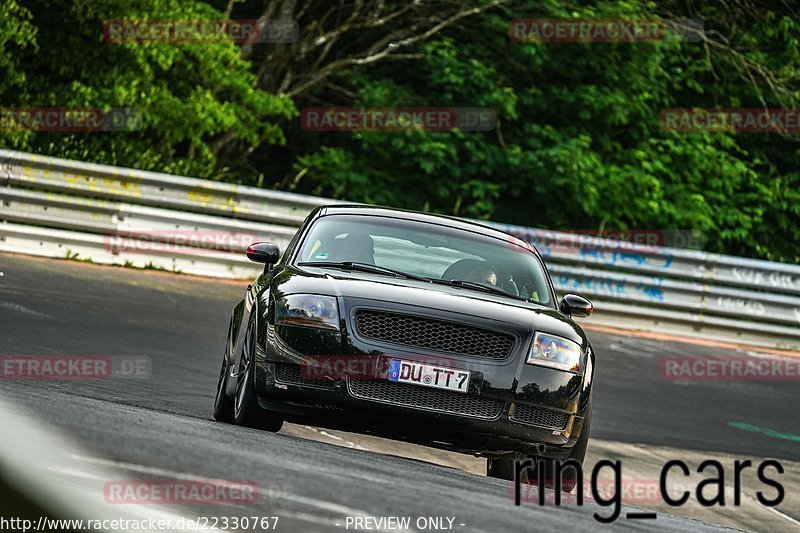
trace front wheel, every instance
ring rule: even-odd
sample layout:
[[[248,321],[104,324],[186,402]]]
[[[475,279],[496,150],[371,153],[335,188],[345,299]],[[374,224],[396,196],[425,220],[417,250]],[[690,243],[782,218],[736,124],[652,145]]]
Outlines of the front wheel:
[[[514,468],[516,460],[523,460],[527,457],[522,454],[514,454],[513,458],[491,458],[487,459],[487,477],[512,481],[514,480]],[[526,474],[522,471],[523,476]]]
[[[252,320],[247,330],[242,353],[239,362],[239,371],[237,375],[236,393],[234,399],[233,412],[235,424],[273,432],[279,431],[283,425],[283,421],[279,416],[260,407],[256,396],[254,375],[256,339],[255,320]]]
[[[228,368],[227,361],[229,357],[231,345],[231,328],[229,327],[228,339],[222,362],[212,414],[214,419],[218,421],[230,423],[234,421],[233,413],[234,405],[233,401],[226,392]]]
[[[544,477],[547,487],[551,489],[555,475],[553,459],[540,463],[536,463],[537,457],[532,455],[516,454],[510,458],[487,459],[487,476],[495,478],[514,481],[515,460],[533,459],[536,464],[543,464],[545,469]],[[592,411],[590,403],[588,408],[581,434],[571,450],[567,460],[574,461],[583,465],[588,445]],[[561,492],[571,492],[580,481],[580,477],[574,467],[566,467],[561,472]],[[523,483],[537,484],[538,474],[535,470],[526,469],[521,472]]]

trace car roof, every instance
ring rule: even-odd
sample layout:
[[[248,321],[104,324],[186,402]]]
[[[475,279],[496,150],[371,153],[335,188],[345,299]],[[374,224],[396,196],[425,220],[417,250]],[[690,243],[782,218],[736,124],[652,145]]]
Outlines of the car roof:
[[[320,207],[317,217],[341,214],[350,214],[374,216],[392,217],[444,225],[455,228],[466,230],[501,239],[514,243],[524,248],[528,248],[538,255],[538,250],[531,244],[518,238],[511,234],[481,223],[451,216],[434,214],[402,209],[360,204],[333,204]]]

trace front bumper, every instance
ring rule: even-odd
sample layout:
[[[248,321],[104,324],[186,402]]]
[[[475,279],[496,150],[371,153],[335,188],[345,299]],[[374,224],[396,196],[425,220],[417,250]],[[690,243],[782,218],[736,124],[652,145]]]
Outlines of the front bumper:
[[[261,332],[256,355],[256,384],[260,405],[266,409],[280,412],[289,420],[300,420],[326,427],[372,434],[489,457],[503,456],[513,452],[526,452],[548,457],[564,458],[580,436],[588,406],[593,369],[593,355],[587,360],[583,376],[523,363],[532,339],[532,327],[497,324],[516,338],[512,353],[502,360],[426,351],[361,337],[354,325],[357,310],[375,306],[372,301],[341,299],[340,305],[343,318],[341,332],[293,326],[265,326]],[[378,376],[368,379],[345,377],[330,378],[304,377],[299,367],[311,358],[321,356],[397,359],[425,362],[446,356],[453,368],[471,371],[469,393],[445,391],[417,385],[399,384]],[[426,308],[425,316],[460,322],[473,320],[476,327],[486,326],[486,319]],[[419,308],[394,303],[392,311],[419,313]]]
[[[369,400],[364,392],[370,389],[362,385],[368,380],[303,378],[299,367],[294,365],[267,363],[264,367],[263,379],[258,379],[259,401],[262,408],[282,413],[289,421],[309,423],[333,429],[359,432],[483,456],[503,456],[515,451],[533,451],[542,456],[564,458],[575,443],[583,426],[583,417],[573,413],[537,408],[557,415],[552,419],[564,421],[562,429],[539,427],[516,420],[514,415],[530,405],[502,400],[493,400],[455,392],[450,393],[482,400],[483,411],[475,416],[434,410],[430,408],[398,404],[374,395]],[[444,391],[412,385],[398,384],[386,381],[388,387],[410,387],[434,394]],[[497,404],[496,416],[489,417],[489,409],[485,406]],[[403,401],[402,397],[395,396],[395,400]],[[291,372],[286,372],[285,368],[293,368]]]

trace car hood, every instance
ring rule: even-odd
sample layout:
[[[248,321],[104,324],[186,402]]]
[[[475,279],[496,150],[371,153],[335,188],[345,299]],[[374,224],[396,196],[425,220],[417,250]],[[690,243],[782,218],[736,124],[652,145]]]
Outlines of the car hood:
[[[468,289],[371,273],[351,272],[313,267],[298,267],[288,266],[274,279],[276,295],[304,293],[332,295],[344,299],[363,300],[373,300],[385,308],[391,308],[394,304],[399,308],[418,307],[424,315],[424,309],[467,315],[482,320],[489,326],[512,325],[517,328],[549,332],[585,344],[587,339],[578,325],[555,309],[528,302]]]

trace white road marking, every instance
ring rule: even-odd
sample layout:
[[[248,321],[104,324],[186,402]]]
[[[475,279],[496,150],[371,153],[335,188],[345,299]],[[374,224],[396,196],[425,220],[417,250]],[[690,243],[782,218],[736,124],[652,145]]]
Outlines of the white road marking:
[[[11,302],[0,302],[0,306],[14,312],[42,318],[50,319],[51,317],[48,315]]]
[[[217,482],[222,486],[228,485],[230,481],[218,479],[208,478],[201,475],[192,475],[166,469],[146,466],[134,463],[128,463],[95,457],[76,455],[74,454],[70,457],[80,460],[91,463],[129,470],[141,473],[154,475],[183,480],[192,481],[201,479],[206,482],[211,483]]]
[[[349,440],[347,440],[339,436],[331,434],[326,431],[316,428],[309,426],[305,425],[301,427],[303,427],[319,434],[323,436],[331,438],[331,439],[343,442],[347,447],[364,451],[372,451],[371,449],[367,448]]]
[[[9,480],[17,486],[23,494],[35,495],[34,499],[76,519],[93,520],[135,519],[140,521],[150,519],[165,520],[175,526],[185,517],[174,510],[161,506],[127,505],[123,508],[108,505],[102,498],[103,490],[102,480],[112,479],[120,474],[110,470],[105,471],[99,468],[87,469],[77,476],[71,468],[65,468],[71,458],[82,457],[73,445],[59,433],[37,422],[20,407],[0,398],[0,415],[3,419],[4,429],[0,434],[0,461]],[[217,528],[208,531],[221,532]]]
[[[72,458],[91,463],[148,474],[167,477],[175,479],[192,480],[203,479],[210,482],[214,481],[197,475],[193,475],[155,467],[151,467],[133,463],[128,463],[95,457],[73,454]],[[278,490],[272,497],[302,504],[332,513],[343,517],[352,516],[366,517],[371,515],[365,511],[336,503],[304,497],[296,494],[289,493],[284,490]],[[330,522],[325,522],[325,525],[330,525]],[[415,531],[413,528],[407,531]],[[379,531],[389,531],[387,530],[375,530]]]
[[[766,507],[768,510],[783,518],[791,523],[796,524],[794,525],[800,526],[800,521],[799,521],[784,513],[772,507]]]

